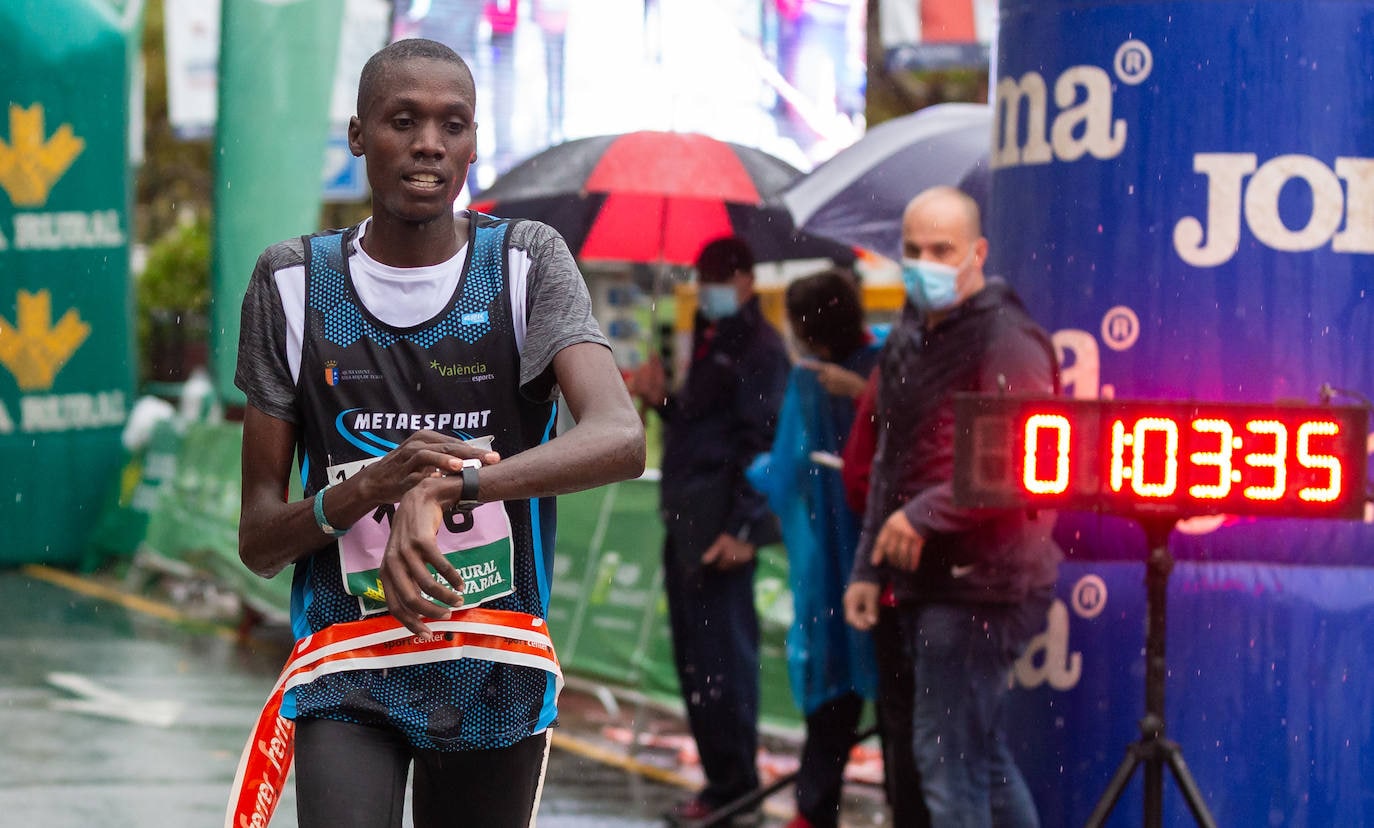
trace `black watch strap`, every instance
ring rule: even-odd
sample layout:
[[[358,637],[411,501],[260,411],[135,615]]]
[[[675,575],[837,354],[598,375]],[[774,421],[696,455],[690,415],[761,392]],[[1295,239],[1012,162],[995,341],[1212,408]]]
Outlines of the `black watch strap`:
[[[458,506],[462,508],[471,508],[479,504],[478,497],[479,484],[478,471],[481,466],[481,462],[477,460],[465,460],[461,471],[462,485]]]

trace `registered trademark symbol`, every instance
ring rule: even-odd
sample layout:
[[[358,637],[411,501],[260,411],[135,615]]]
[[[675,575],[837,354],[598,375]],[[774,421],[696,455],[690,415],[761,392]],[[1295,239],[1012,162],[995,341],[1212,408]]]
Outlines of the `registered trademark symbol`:
[[[1079,617],[1085,619],[1095,618],[1104,611],[1107,601],[1107,588],[1102,578],[1094,574],[1088,574],[1079,579],[1074,586],[1071,597],[1072,606],[1075,614]]]
[[[1114,59],[1114,69],[1119,80],[1128,85],[1139,85],[1151,74],[1153,63],[1152,53],[1146,44],[1139,40],[1132,39],[1125,42],[1116,51]]]
[[[1102,321],[1101,332],[1103,342],[1110,348],[1116,351],[1123,351],[1132,347],[1138,339],[1140,331],[1139,319],[1133,310],[1126,306],[1115,306],[1107,311]]]

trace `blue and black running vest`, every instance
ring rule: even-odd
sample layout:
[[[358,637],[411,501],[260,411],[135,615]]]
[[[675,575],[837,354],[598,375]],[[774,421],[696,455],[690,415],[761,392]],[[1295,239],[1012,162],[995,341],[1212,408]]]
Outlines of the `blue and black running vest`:
[[[520,391],[520,358],[511,306],[507,246],[511,222],[472,213],[472,232],[463,272],[450,302],[428,321],[406,329],[387,325],[363,307],[349,276],[348,255],[358,228],[305,237],[305,329],[298,384],[301,474],[307,497],[382,456],[420,429],[489,444],[504,459],[553,438],[556,404],[529,400]],[[417,747],[456,750],[505,747],[548,727],[555,717],[555,684],[543,670],[470,658],[436,664],[326,675],[295,689],[283,706],[287,715],[395,726]],[[473,515],[448,516],[440,533],[441,547],[463,574],[466,605],[546,616],[555,530],[553,498],[483,504]],[[386,610],[376,573],[377,537],[384,542],[392,507],[385,506],[366,516],[337,542],[296,564],[290,613],[296,637]]]

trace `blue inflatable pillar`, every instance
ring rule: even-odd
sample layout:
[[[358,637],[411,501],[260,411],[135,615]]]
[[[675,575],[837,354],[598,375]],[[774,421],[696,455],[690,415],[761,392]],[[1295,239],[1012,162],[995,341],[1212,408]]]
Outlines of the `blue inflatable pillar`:
[[[1374,395],[1374,6],[1370,0],[1183,0],[1168,3],[1097,0],[1003,0],[997,50],[991,196],[985,223],[993,273],[1005,274],[1056,341],[1067,392],[1082,397],[1367,403]],[[1369,703],[1374,677],[1374,534],[1368,522],[1240,519],[1222,516],[1191,521],[1170,537],[1169,549],[1180,562],[1170,586],[1168,722],[1214,814],[1222,825],[1374,825],[1374,803],[1363,780],[1374,779],[1374,738]],[[1133,739],[1142,709],[1145,537],[1138,525],[1109,515],[1061,514],[1056,534],[1070,554],[1046,631],[1019,670],[1014,727],[1021,756],[1046,824],[1081,825]],[[1139,824],[1138,787],[1128,792],[1110,825]],[[1192,822],[1181,798],[1171,790],[1165,800],[1166,825]]]

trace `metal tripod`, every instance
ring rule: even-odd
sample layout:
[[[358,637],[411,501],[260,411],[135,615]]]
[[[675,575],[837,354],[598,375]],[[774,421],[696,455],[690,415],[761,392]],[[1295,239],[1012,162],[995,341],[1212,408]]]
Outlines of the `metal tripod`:
[[[1140,738],[1128,746],[1126,755],[1086,823],[1087,828],[1100,828],[1119,799],[1137,766],[1144,765],[1144,828],[1161,828],[1163,813],[1163,768],[1167,764],[1197,824],[1206,828],[1217,827],[1184,760],[1179,745],[1165,737],[1164,698],[1166,671],[1165,660],[1167,584],[1174,562],[1167,545],[1168,535],[1175,521],[1171,519],[1140,520],[1150,545],[1146,576],[1147,600],[1145,714],[1139,721]]]

